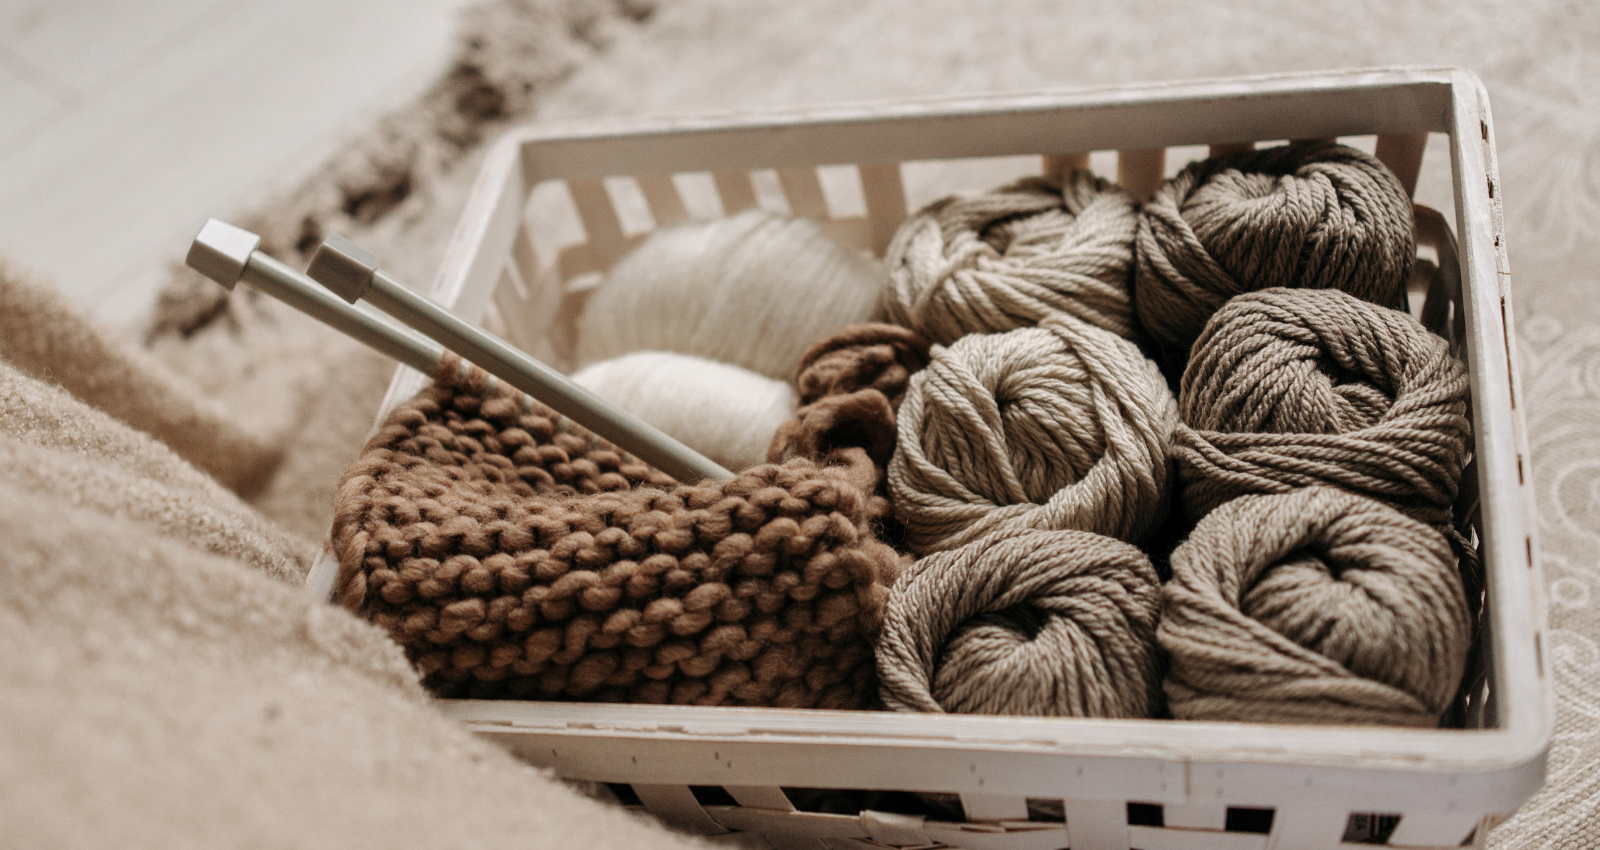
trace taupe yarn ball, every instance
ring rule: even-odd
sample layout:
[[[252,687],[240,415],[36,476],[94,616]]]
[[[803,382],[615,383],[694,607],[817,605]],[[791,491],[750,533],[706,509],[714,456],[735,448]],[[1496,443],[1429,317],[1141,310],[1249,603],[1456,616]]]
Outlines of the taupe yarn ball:
[[[1177,718],[1298,723],[1352,723],[1435,727],[1457,692],[1468,654],[1471,630],[1462,584],[1449,544],[1440,533],[1373,500],[1328,488],[1308,488],[1281,495],[1240,497],[1205,517],[1172,556],[1173,579],[1163,589],[1165,607],[1157,635],[1171,658],[1165,688],[1171,713]]]
[[[881,697],[887,708],[910,711],[1048,716],[1147,717],[1159,707],[1161,678],[1155,638],[1160,612],[1160,583],[1148,558],[1134,546],[1103,536],[1077,531],[1039,531],[989,537],[915,562],[892,588],[876,648]]]
[[[1212,313],[1231,296],[1271,287],[1341,290],[1376,304],[1397,305],[1416,255],[1411,200],[1397,179],[1381,162],[1359,150],[1335,143],[1301,143],[1233,154],[1192,163],[1165,184],[1143,208],[1137,234],[1135,297],[1138,319],[1151,336],[1167,347],[1186,351]]]
[[[1195,520],[1228,500],[1247,493],[1280,493],[1311,485],[1333,486],[1378,499],[1416,519],[1435,525],[1450,524],[1471,429],[1465,414],[1468,379],[1464,365],[1450,353],[1447,343],[1402,311],[1377,306],[1337,291],[1270,289],[1232,299],[1211,319],[1195,346],[1181,385],[1179,407],[1182,418],[1174,448],[1186,514]]]
[[[934,346],[930,365],[914,376],[897,416],[897,443],[887,476],[895,516],[905,525],[909,550],[919,555],[955,548],[986,535],[1040,529],[1078,529],[1138,543],[1162,523],[1167,511],[1169,482],[1168,455],[1177,418],[1176,403],[1157,367],[1130,341],[1069,316],[1046,318],[1039,327],[965,336],[948,347]]]
[[[1067,314],[1127,337],[1135,331],[1129,293],[1133,263],[1132,243],[1138,222],[1137,205],[1125,191],[1083,169],[1062,177],[1026,178],[987,193],[947,197],[924,208],[902,225],[884,256],[891,275],[884,307],[891,321],[916,329],[935,342],[947,344],[968,333],[991,333],[1032,326],[1048,315]]]

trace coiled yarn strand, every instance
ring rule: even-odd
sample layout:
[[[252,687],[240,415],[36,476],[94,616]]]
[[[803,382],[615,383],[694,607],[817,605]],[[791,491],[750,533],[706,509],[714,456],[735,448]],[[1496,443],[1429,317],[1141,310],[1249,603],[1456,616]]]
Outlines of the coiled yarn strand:
[[[1173,579],[1164,587],[1164,612],[1157,636],[1171,660],[1165,686],[1171,711],[1177,718],[1292,723],[1362,723],[1433,727],[1453,699],[1463,675],[1471,632],[1466,601],[1449,544],[1438,532],[1371,499],[1324,487],[1311,487],[1280,495],[1242,496],[1209,513],[1172,555]]]
[[[950,344],[966,334],[1002,332],[1035,325],[1051,315],[1068,315],[1126,337],[1136,334],[1129,294],[1133,264],[1133,239],[1138,223],[1136,203],[1123,190],[1082,169],[1061,177],[1027,178],[986,193],[952,196],[929,205],[902,224],[884,257],[891,275],[884,305],[890,320],[917,330],[936,343]]]
[[[1191,163],[1168,181],[1142,209],[1137,232],[1135,302],[1140,323],[1164,347],[1186,353],[1212,313],[1233,296],[1266,288],[1337,289],[1382,306],[1398,305],[1416,255],[1411,200],[1399,181],[1381,162],[1359,150],[1335,143],[1300,143],[1232,154]]]
[[[887,474],[891,500],[912,552],[921,555],[952,548],[990,534],[1039,529],[1078,529],[1138,543],[1164,521],[1168,502],[1168,458],[1178,407],[1158,369],[1134,344],[1110,332],[1066,316],[1046,318],[1039,327],[965,336],[947,348],[934,347],[930,366],[914,376],[898,415],[898,442]]]

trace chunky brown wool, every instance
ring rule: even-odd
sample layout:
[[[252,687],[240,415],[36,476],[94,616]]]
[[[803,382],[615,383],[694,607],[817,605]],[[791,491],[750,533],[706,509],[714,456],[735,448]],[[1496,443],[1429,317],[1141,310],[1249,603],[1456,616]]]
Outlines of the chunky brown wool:
[[[1375,158],[1348,146],[1327,142],[1291,144],[1192,162],[1164,185],[1143,208],[1138,225],[1134,301],[1139,321],[1152,337],[1170,349],[1186,352],[1210,315],[1231,296],[1271,287],[1341,290],[1383,306],[1398,304],[1416,255],[1410,197],[1391,172]]]
[[[852,465],[819,466],[805,459],[754,467],[730,480],[681,486],[520,395],[497,388],[475,367],[460,379],[453,358],[426,392],[396,409],[340,483],[333,536],[341,603],[389,630],[440,695],[720,705],[861,708],[875,699],[871,647],[887,588],[902,566],[900,557],[873,537],[867,525],[872,468],[859,453]]]
[[[912,374],[926,366],[929,359],[930,342],[921,335],[902,326],[884,323],[866,323],[847,326],[836,333],[812,345],[804,355],[798,367],[795,382],[800,405],[808,405],[828,396],[872,389],[883,393],[893,408],[898,406],[906,391]]]
[[[1311,485],[1333,486],[1377,499],[1425,523],[1449,526],[1472,426],[1465,415],[1468,380],[1464,365],[1450,353],[1448,344],[1404,312],[1374,305],[1336,290],[1270,289],[1233,298],[1214,315],[1197,341],[1182,383],[1178,407],[1182,419],[1174,446],[1186,514],[1196,520],[1230,499],[1249,493],[1281,493]]]
[[[928,364],[930,343],[917,332],[893,324],[872,323],[849,326],[812,346],[803,357],[794,381],[801,406],[778,430],[768,451],[768,461],[781,462],[799,456],[821,461],[839,449],[861,448],[876,466],[880,490],[883,472],[893,454],[896,437],[895,413],[909,385],[911,376]]]

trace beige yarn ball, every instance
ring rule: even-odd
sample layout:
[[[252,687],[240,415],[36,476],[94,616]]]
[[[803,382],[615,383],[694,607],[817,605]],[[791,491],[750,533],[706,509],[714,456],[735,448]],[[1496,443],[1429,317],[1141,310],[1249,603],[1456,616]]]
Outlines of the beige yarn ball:
[[[1171,482],[1168,457],[1178,419],[1176,402],[1158,368],[1133,343],[1105,330],[1067,316],[1056,316],[1035,328],[965,336],[949,347],[934,346],[931,364],[913,377],[897,418],[897,445],[887,476],[895,515],[905,524],[909,549],[919,555],[953,548],[986,535],[1034,529],[1078,529],[1139,543],[1165,520]]]
[[[571,374],[574,381],[734,472],[765,462],[768,446],[779,427],[795,413],[796,396],[789,384],[736,366],[673,352],[643,351],[593,363]]]
[[[1437,531],[1374,500],[1326,487],[1309,487],[1282,494],[1240,496],[1209,513],[1170,557],[1174,576],[1164,589],[1165,608],[1157,637],[1172,659],[1165,686],[1173,716],[1188,719],[1297,723],[1360,723],[1434,727],[1458,691],[1470,647],[1471,623],[1461,578],[1448,541]]]
[[[790,380],[808,346],[845,326],[878,319],[886,272],[880,262],[835,240],[809,219],[783,217],[755,209],[725,218],[660,228],[617,262],[590,296],[577,322],[575,356],[579,366],[642,350],[672,351],[736,365],[780,380]]]
[[[1234,295],[1268,288],[1335,289],[1384,306],[1394,306],[1402,296],[1416,255],[1411,198],[1391,171],[1374,157],[1340,143],[1308,142],[1235,153],[1192,163],[1168,181],[1142,209],[1138,230],[1135,299],[1140,323],[1157,342],[1176,351],[1187,351],[1213,312]]]
[[[1031,326],[1052,315],[1069,315],[1126,337],[1135,334],[1134,310],[1130,300],[1134,240],[1138,225],[1137,204],[1125,191],[1084,169],[1062,177],[1027,178],[983,194],[947,197],[924,208],[901,225],[884,256],[891,275],[884,306],[892,321],[917,330],[934,342],[948,344],[968,333],[993,333]]]
[[[1162,605],[1159,579],[1147,556],[1134,546],[1101,535],[1067,530],[995,535],[915,561],[891,587],[876,651],[882,701],[895,710],[1039,716],[1148,717],[1159,708],[1161,672],[1155,635]]]

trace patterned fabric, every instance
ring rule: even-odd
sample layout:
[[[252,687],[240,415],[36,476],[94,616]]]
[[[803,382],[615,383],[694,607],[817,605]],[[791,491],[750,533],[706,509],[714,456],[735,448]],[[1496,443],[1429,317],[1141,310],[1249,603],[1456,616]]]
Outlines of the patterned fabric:
[[[1519,353],[1536,492],[1540,556],[1546,581],[1549,623],[1545,636],[1545,656],[1557,704],[1555,730],[1551,743],[1546,787],[1490,837],[1492,848],[1575,850],[1600,847],[1600,699],[1600,565],[1595,558],[1600,549],[1600,327],[1586,323],[1570,327],[1542,312],[1519,323]]]

